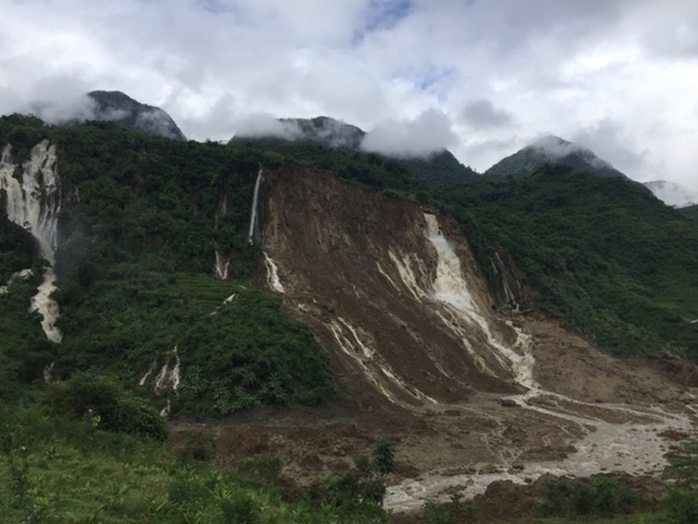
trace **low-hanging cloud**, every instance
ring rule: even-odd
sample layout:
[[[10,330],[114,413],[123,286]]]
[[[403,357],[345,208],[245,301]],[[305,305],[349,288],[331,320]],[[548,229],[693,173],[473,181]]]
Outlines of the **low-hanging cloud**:
[[[0,87],[0,113],[5,114],[16,112],[35,115],[44,121],[51,124],[60,124],[70,121],[80,121],[93,119],[96,108],[96,102],[86,95],[90,88],[70,71],[60,73],[48,74],[32,82],[17,82]],[[6,70],[0,65],[0,73]]]
[[[297,122],[280,120],[267,113],[253,113],[245,117],[238,122],[237,128],[235,136],[239,138],[247,137],[252,138],[270,137],[281,138],[287,140],[295,140],[302,137],[302,132]]]
[[[414,119],[406,121],[388,120],[378,125],[371,131],[367,133],[361,145],[362,150],[398,157],[424,157],[447,148],[456,142],[457,138],[451,128],[450,120],[444,112],[434,109],[428,109]]]
[[[633,150],[634,139],[628,134],[620,123],[608,118],[604,119],[582,128],[574,135],[573,140],[581,145],[589,148],[601,157],[606,158],[618,169],[632,177],[637,177],[645,174],[646,169],[645,164],[648,151],[637,151]]]

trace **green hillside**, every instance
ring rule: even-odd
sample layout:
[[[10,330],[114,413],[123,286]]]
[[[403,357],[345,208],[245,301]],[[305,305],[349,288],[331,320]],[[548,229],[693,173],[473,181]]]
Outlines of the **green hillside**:
[[[45,137],[58,145],[58,166],[64,195],[59,226],[63,242],[56,255],[61,314],[58,325],[65,335],[61,345],[45,343],[39,335],[32,339],[18,335],[27,329],[20,326],[30,315],[18,307],[16,326],[5,316],[6,333],[18,333],[16,343],[6,350],[33,357],[33,362],[21,362],[26,379],[40,379],[44,365],[55,361],[54,374],[66,378],[77,370],[110,374],[133,387],[147,371],[153,359],[177,347],[184,370],[199,369],[206,379],[178,394],[176,408],[221,415],[263,403],[316,402],[334,390],[327,354],[304,327],[290,320],[277,299],[249,284],[262,253],[248,242],[247,233],[252,194],[259,163],[274,161],[262,152],[210,143],[182,143],[143,135],[105,124],[60,128],[44,127],[34,119],[15,116],[0,120],[0,143],[12,143],[16,157],[27,157],[31,147]],[[23,240],[4,252],[2,261],[5,275],[27,263],[27,243]],[[212,277],[217,244],[229,259],[232,281],[220,282]],[[28,300],[24,283],[16,282],[0,301]],[[23,233],[3,220],[2,247]],[[223,300],[236,292],[236,302],[223,307]],[[36,332],[39,324],[32,317],[30,330]],[[217,213],[223,200],[227,203],[225,213]]]
[[[698,359],[698,346],[679,341],[679,334],[698,314],[698,229],[685,215],[664,205],[643,187],[620,179],[574,173],[565,168],[548,168],[527,179],[496,183],[473,184],[438,196],[439,201],[458,218],[471,240],[486,271],[497,246],[506,248],[534,288],[538,306],[567,319],[603,348],[613,353],[626,356],[674,350],[682,352],[694,360]]]

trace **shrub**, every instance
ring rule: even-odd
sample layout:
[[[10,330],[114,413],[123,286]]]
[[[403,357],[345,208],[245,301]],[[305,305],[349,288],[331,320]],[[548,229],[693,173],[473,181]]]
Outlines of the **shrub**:
[[[603,476],[598,476],[590,480],[583,480],[552,482],[547,487],[547,498],[541,509],[541,513],[547,516],[562,516],[604,514],[627,514],[642,503],[642,497],[617,479]]]
[[[81,373],[66,381],[50,385],[48,392],[48,403],[58,413],[77,418],[89,417],[90,409],[101,417],[99,428],[110,431],[128,433],[158,440],[165,440],[168,435],[166,422],[149,402],[125,390],[114,378]],[[87,421],[92,423],[91,417]]]

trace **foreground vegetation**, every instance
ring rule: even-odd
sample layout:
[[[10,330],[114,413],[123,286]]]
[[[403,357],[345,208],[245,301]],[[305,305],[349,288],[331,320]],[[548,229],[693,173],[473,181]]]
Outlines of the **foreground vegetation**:
[[[331,522],[366,523],[385,521],[388,517],[381,507],[385,489],[382,480],[381,458],[391,457],[390,453],[377,453],[372,460],[364,459],[361,463],[367,468],[352,470],[343,476],[319,480],[311,490],[301,490],[282,477],[278,460],[252,459],[243,468],[247,473],[220,469],[188,457],[187,449],[178,458],[171,455],[166,444],[155,438],[115,433],[40,404],[29,407],[10,406],[2,402],[0,406],[0,508],[3,522],[10,524],[25,522],[45,523],[84,522],[116,523],[133,522],[190,523],[312,523],[323,524]]]

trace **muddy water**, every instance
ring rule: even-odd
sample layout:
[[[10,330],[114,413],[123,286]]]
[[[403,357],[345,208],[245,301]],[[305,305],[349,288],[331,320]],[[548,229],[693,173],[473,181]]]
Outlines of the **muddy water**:
[[[433,287],[432,297],[446,303],[467,322],[477,324],[485,335],[490,348],[499,352],[499,357],[505,359],[517,383],[529,389],[526,393],[508,396],[508,400],[523,408],[578,425],[584,436],[574,443],[576,451],[561,460],[532,462],[516,462],[515,469],[511,455],[500,454],[498,463],[487,468],[487,473],[473,473],[447,476],[438,474],[403,481],[388,488],[384,507],[395,512],[406,512],[421,508],[428,499],[445,502],[454,491],[461,492],[467,500],[483,493],[492,482],[508,480],[518,484],[526,484],[546,473],[561,476],[585,477],[599,473],[622,472],[632,475],[659,474],[666,465],[665,454],[669,448],[660,434],[668,430],[691,432],[691,422],[687,416],[669,413],[658,406],[652,408],[622,405],[584,403],[566,396],[544,390],[533,378],[535,362],[532,352],[533,339],[517,328],[517,340],[512,349],[499,341],[490,328],[487,318],[478,313],[452,248],[440,232],[436,218],[432,215],[425,214],[428,236],[439,256],[437,275]]]
[[[660,434],[667,430],[691,431],[691,424],[688,417],[667,413],[660,408],[648,411],[627,406],[608,406],[611,411],[619,410],[626,414],[633,414],[646,420],[649,415],[655,422],[647,422],[614,424],[594,418],[557,413],[553,410],[522,404],[522,407],[576,422],[586,431],[586,435],[574,444],[577,451],[560,461],[519,462],[515,470],[510,460],[504,460],[496,466],[501,470],[493,473],[478,473],[448,476],[442,475],[426,475],[416,479],[407,479],[398,484],[388,487],[385,507],[395,512],[406,512],[420,509],[427,500],[447,501],[453,491],[461,492],[467,500],[483,493],[492,482],[508,480],[518,484],[525,484],[547,473],[560,476],[585,477],[599,473],[622,472],[632,475],[650,475],[659,474],[667,464],[664,455],[669,447]]]

